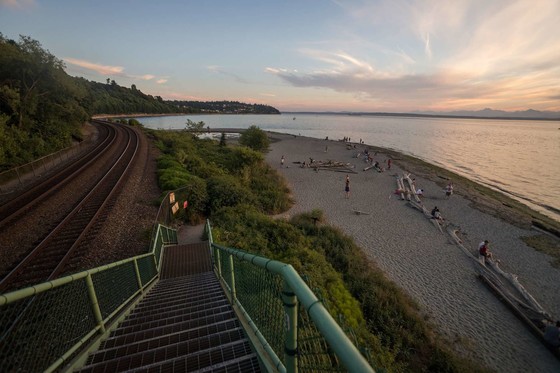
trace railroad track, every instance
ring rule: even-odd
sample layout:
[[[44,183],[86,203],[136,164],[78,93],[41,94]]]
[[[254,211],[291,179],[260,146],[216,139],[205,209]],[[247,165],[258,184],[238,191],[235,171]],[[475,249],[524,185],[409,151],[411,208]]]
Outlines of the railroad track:
[[[109,208],[118,194],[127,176],[127,172],[135,158],[140,143],[137,132],[127,126],[116,126],[107,122],[96,121],[99,126],[108,128],[109,133],[114,132],[114,137],[108,136],[111,140],[103,141],[105,145],[102,150],[98,148],[94,157],[80,166],[72,165],[72,171],[66,171],[66,177],[46,181],[44,185],[38,189],[28,192],[27,197],[14,204],[23,206],[15,211],[15,215],[9,214],[1,221],[5,224],[13,224],[18,215],[33,208],[34,203],[48,203],[45,199],[52,193],[52,189],[57,189],[61,183],[66,183],[77,174],[87,171],[91,164],[97,160],[99,154],[108,152],[114,161],[108,164],[98,177],[95,184],[91,189],[60,222],[56,224],[50,231],[0,282],[0,292],[13,290],[55,278],[66,270],[69,264],[82,253],[84,240],[87,240],[94,227],[103,223]],[[30,196],[37,196],[33,200]]]

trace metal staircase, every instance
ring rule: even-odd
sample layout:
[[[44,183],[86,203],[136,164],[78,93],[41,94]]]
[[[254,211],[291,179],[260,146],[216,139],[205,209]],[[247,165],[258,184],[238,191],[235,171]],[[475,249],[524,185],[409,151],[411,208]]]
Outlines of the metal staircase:
[[[99,349],[88,357],[87,363],[79,372],[196,372],[260,372],[259,361],[248,340],[212,269],[208,242],[166,247],[162,264],[161,279],[101,345]]]

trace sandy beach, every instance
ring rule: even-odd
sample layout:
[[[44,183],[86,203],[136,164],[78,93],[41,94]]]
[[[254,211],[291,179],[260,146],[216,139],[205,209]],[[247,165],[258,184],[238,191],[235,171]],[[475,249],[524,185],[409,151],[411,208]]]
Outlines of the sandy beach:
[[[463,197],[460,190],[448,200],[440,185],[414,174],[414,169],[403,170],[394,161],[391,170],[380,173],[373,170],[362,171],[367,164],[354,157],[357,152],[365,149],[365,145],[356,145],[358,150],[347,150],[346,143],[271,133],[274,141],[265,159],[283,174],[290,186],[295,202],[294,207],[286,213],[286,217],[316,209],[323,210],[328,223],[341,229],[355,240],[368,256],[377,263],[387,276],[419,303],[428,321],[455,346],[456,351],[480,361],[489,368],[501,372],[560,372],[560,363],[498,299],[476,277],[472,262],[446,235],[437,230],[430,220],[395,194],[397,176],[409,171],[415,179],[417,187],[424,189],[424,204],[428,210],[437,205],[446,220],[460,228],[464,245],[475,253],[478,243],[485,239],[490,240],[492,252],[501,260],[503,270],[519,275],[519,281],[553,317],[560,318],[560,270],[552,267],[550,257],[527,246],[519,237],[540,234],[535,231],[517,227],[473,208],[470,201]],[[316,172],[309,168],[303,168],[293,162],[309,162],[309,158],[325,161],[330,160],[352,163],[357,173],[350,173],[350,195],[347,199],[344,192],[346,173],[323,170]],[[373,159],[386,166],[387,154],[380,151]],[[282,155],[286,159],[283,168],[280,162]],[[369,214],[354,214],[355,209]]]

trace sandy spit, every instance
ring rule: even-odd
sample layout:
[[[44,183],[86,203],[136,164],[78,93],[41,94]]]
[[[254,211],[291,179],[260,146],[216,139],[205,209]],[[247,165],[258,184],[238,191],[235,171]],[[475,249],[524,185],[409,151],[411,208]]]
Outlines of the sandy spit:
[[[490,368],[499,372],[560,372],[560,363],[496,297],[476,278],[474,269],[468,257],[418,211],[394,194],[396,187],[396,176],[411,171],[418,187],[424,189],[424,203],[427,209],[437,206],[448,221],[460,227],[465,246],[476,252],[477,243],[487,238],[491,243],[491,249],[502,262],[502,268],[519,276],[519,280],[544,308],[556,318],[560,318],[560,271],[550,266],[551,258],[527,246],[519,237],[537,233],[519,228],[474,209],[466,199],[456,193],[447,200],[441,187],[430,181],[414,175],[413,170],[402,170],[393,163],[392,170],[381,173],[362,170],[367,164],[353,156],[366,145],[356,145],[358,150],[347,150],[346,143],[270,133],[274,141],[266,158],[271,166],[278,169],[288,181],[296,203],[284,216],[288,217],[315,209],[323,210],[328,223],[341,229],[355,240],[368,256],[376,262],[386,275],[421,305],[423,312],[439,333],[448,339],[459,353],[478,360]],[[331,160],[352,163],[357,173],[350,173],[350,198],[346,198],[344,192],[346,173],[322,170],[316,172],[309,168],[301,168],[293,162],[309,162],[309,158],[326,161]],[[386,166],[387,155],[380,152],[373,158]],[[352,210],[359,210],[370,214],[357,215]],[[280,162],[282,155],[286,160],[283,168]]]

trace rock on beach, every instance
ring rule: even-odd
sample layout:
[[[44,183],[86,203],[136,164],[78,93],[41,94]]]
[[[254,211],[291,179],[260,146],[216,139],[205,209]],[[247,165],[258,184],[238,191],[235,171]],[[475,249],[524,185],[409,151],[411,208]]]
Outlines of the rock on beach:
[[[478,280],[471,260],[421,213],[394,194],[396,187],[396,176],[410,171],[416,179],[416,185],[424,190],[424,205],[429,209],[438,206],[444,218],[461,229],[463,244],[475,254],[478,243],[485,239],[490,239],[492,252],[500,259],[505,270],[518,275],[521,283],[552,316],[560,319],[560,271],[551,266],[551,258],[527,246],[519,237],[533,235],[534,231],[521,229],[473,208],[468,200],[455,193],[447,200],[441,186],[415,175],[413,170],[402,170],[393,162],[391,170],[380,173],[373,170],[362,171],[366,164],[353,156],[367,145],[356,144],[357,149],[348,150],[345,142],[324,140],[273,133],[274,141],[266,158],[268,163],[279,170],[287,180],[296,203],[283,217],[287,217],[314,209],[322,209],[328,223],[341,229],[352,238],[371,259],[376,262],[388,278],[393,281],[420,304],[422,312],[438,333],[447,338],[458,353],[480,361],[489,368],[499,372],[519,372],[523,371],[560,372],[560,363],[498,299]],[[350,198],[344,196],[346,173],[300,167],[293,162],[308,162],[310,158],[323,161],[329,160],[353,163],[356,173],[350,173]],[[385,167],[388,156],[381,151],[373,158]],[[278,162],[283,154],[287,167],[281,167]],[[355,214],[357,210],[368,214]]]

